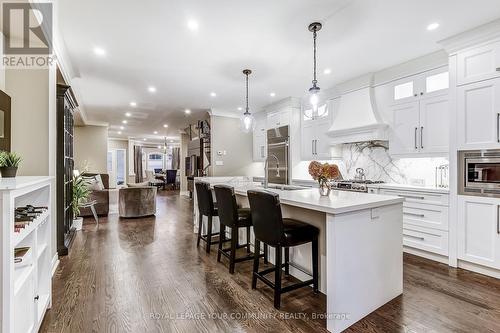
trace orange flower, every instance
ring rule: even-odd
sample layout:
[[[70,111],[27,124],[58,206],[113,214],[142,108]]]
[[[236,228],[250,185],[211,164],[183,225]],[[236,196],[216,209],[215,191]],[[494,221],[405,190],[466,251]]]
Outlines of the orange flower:
[[[322,182],[335,179],[339,177],[340,173],[338,166],[336,164],[322,163],[313,160],[310,164],[308,169],[309,173],[313,178],[315,180]]]

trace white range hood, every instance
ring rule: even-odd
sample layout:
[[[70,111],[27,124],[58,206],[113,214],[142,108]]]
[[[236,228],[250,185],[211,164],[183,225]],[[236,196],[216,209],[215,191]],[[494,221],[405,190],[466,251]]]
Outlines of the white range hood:
[[[335,112],[335,117],[333,123],[327,134],[332,138],[331,143],[333,145],[339,144],[372,141],[388,141],[388,125],[384,123],[377,111],[374,99],[374,94],[370,78],[368,86],[365,84],[363,88],[348,91],[342,94],[340,99],[338,112]]]

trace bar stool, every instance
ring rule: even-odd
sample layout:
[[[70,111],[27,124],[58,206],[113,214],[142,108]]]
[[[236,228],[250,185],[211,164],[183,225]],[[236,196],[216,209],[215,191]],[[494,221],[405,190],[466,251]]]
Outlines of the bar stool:
[[[234,192],[234,188],[226,185],[215,185],[214,190],[217,202],[219,218],[221,225],[219,246],[218,250],[217,261],[220,262],[222,254],[229,259],[229,271],[232,275],[234,272],[235,263],[253,259],[254,255],[250,255],[250,229],[252,225],[250,210],[249,208],[238,208]],[[224,249],[223,247],[223,243],[226,239],[226,227],[231,228],[230,248]],[[239,245],[239,228],[246,228],[246,244]],[[247,256],[236,258],[236,249],[244,248],[246,247]],[[267,258],[267,247],[266,245],[263,255],[258,255],[261,257]]]
[[[255,254],[254,259],[252,282],[252,289],[256,289],[257,279],[259,279],[269,286],[274,289],[274,307],[279,310],[281,301],[281,294],[290,291],[313,284],[313,289],[316,294],[318,290],[318,243],[319,229],[313,226],[297,220],[282,217],[279,195],[265,191],[260,191],[250,190],[247,192],[250,205],[255,237],[254,254],[259,253],[260,245],[260,241],[275,248],[275,267],[259,272],[259,257]],[[285,267],[285,274],[288,274],[289,268],[289,247],[312,242],[312,279],[283,287],[281,283],[282,272],[282,268]],[[274,283],[264,276],[271,272],[275,273]],[[282,262],[282,249],[285,249],[285,263]]]
[[[201,239],[206,242],[206,252],[210,254],[210,246],[213,244],[217,244],[220,240],[220,236],[218,241],[212,241],[212,236],[221,235],[218,233],[212,233],[212,221],[214,216],[218,216],[218,211],[214,203],[211,189],[210,188],[210,184],[205,182],[196,182],[195,185],[196,187],[197,201],[199,213],[199,221],[197,243],[198,247]],[[207,229],[207,233],[204,235],[202,235],[203,215],[208,217]]]

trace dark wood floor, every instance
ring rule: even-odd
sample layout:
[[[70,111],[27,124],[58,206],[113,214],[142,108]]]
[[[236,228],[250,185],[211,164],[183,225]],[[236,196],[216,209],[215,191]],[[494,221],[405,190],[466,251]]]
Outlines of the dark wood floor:
[[[317,318],[326,311],[326,298],[321,295],[314,295],[310,289],[297,290],[284,296],[281,311],[273,309],[272,291],[260,283],[257,290],[250,290],[251,262],[237,265],[235,275],[229,275],[226,265],[216,263],[215,250],[208,256],[203,249],[197,249],[191,222],[192,203],[175,192],[161,191],[158,200],[158,213],[156,217],[120,221],[116,215],[102,220],[98,231],[91,219],[86,221],[83,231],[77,235],[69,256],[62,259],[53,281],[53,306],[46,316],[40,332],[267,332],[326,332],[324,319]],[[405,254],[404,261],[404,294],[376,311],[354,325],[346,332],[500,332],[500,281]]]

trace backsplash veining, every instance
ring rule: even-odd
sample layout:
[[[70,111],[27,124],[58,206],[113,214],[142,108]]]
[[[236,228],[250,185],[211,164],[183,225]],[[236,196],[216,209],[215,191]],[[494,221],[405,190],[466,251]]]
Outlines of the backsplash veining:
[[[448,159],[440,157],[432,158],[413,158],[393,159],[389,154],[387,149],[382,145],[370,143],[361,143],[357,144],[347,144],[342,146],[342,161],[336,160],[345,179],[353,178],[356,168],[362,167],[365,170],[366,178],[372,180],[381,180],[386,182],[408,184],[423,183],[422,185],[435,186],[435,168],[440,165],[444,164],[448,164]]]

